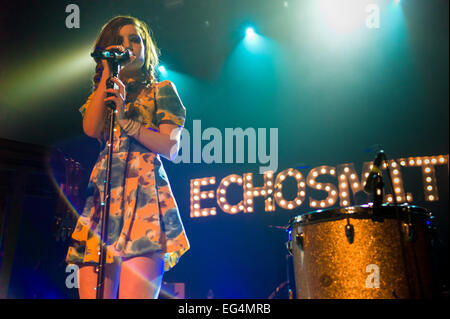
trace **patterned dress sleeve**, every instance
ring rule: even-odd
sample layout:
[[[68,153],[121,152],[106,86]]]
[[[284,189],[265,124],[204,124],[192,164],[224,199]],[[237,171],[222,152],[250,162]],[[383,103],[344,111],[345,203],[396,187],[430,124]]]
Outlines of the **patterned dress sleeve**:
[[[179,96],[175,86],[172,82],[167,80],[159,83],[158,88],[156,94],[156,104],[157,106],[156,115],[158,126],[161,124],[172,124],[177,125],[180,127],[184,127],[186,114],[186,110]]]
[[[84,117],[86,111],[89,107],[91,103],[93,96],[95,92],[92,92],[87,99],[87,100],[79,109],[80,114],[81,112],[82,117]]]

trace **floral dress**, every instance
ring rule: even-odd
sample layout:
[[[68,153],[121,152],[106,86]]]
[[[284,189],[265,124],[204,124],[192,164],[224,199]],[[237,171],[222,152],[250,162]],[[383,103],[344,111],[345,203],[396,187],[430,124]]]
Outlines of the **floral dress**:
[[[111,263],[122,259],[155,252],[164,254],[164,271],[172,268],[190,247],[168,179],[159,156],[122,131],[117,123],[114,132],[111,179],[111,190],[106,263]],[[108,137],[109,119],[108,115],[103,133],[102,148],[88,182],[85,207],[76,224],[66,258],[66,263],[92,263],[97,264],[99,260],[101,224],[101,207],[105,185],[108,149],[106,141]],[[143,88],[134,101],[126,103],[125,110],[126,117],[141,122],[145,128],[159,131],[159,124],[168,123],[184,127],[186,111],[172,82],[164,81]],[[90,105],[94,92],[80,109],[83,116]]]

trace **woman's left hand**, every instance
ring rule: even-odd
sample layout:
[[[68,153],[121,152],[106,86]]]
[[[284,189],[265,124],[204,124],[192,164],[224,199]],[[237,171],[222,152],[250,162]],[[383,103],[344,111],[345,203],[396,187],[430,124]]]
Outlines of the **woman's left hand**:
[[[104,99],[105,102],[109,101],[113,101],[115,103],[117,112],[117,121],[122,128],[128,121],[125,116],[125,106],[126,94],[126,90],[125,86],[121,80],[115,77],[111,77],[112,81],[117,84],[118,88],[119,89],[106,89],[105,92],[114,94],[113,95]]]

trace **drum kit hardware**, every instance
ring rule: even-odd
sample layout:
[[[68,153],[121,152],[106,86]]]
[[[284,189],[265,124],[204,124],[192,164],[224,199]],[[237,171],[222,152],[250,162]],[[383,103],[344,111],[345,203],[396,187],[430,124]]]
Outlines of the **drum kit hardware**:
[[[78,215],[74,207],[72,207],[72,203],[78,207],[80,207],[81,201],[80,190],[82,182],[83,170],[80,163],[75,161],[74,159],[63,155],[62,153],[58,153],[57,155],[63,164],[64,173],[64,182],[62,182],[58,185],[61,192],[61,195],[58,200],[54,217],[53,229],[53,233],[57,242],[62,242],[65,246],[69,240],[77,221]]]
[[[433,216],[427,209],[405,203],[383,204],[380,199],[384,193],[382,176],[379,167],[383,158],[387,162],[384,152],[380,150],[367,181],[366,191],[370,190],[374,200],[364,205],[333,209],[322,209],[297,216],[285,227],[288,235],[286,247],[293,261],[296,297],[302,299],[402,299],[431,298],[433,293],[431,258],[431,249],[434,231]]]

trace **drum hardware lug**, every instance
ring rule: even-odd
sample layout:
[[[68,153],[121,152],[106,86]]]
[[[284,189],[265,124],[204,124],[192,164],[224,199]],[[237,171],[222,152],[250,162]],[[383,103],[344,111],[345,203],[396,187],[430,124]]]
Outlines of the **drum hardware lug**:
[[[430,220],[428,221],[427,222],[428,228],[428,232],[430,236],[430,242],[432,247],[434,247],[435,244],[437,239],[437,232],[436,228]]]
[[[290,241],[288,241],[285,243],[286,247],[286,248],[291,256],[293,256],[292,247],[292,242]]]
[[[408,239],[408,242],[412,242],[416,241],[417,238],[415,229],[412,223],[403,223],[403,226]]]
[[[392,297],[393,295],[394,299],[399,299],[399,298],[396,293],[394,289],[392,292]]]
[[[348,223],[345,227],[345,234],[350,245],[351,244],[352,244],[354,240],[354,229],[353,225],[351,225],[348,221]]]
[[[304,249],[304,234],[301,232],[296,235],[296,242],[299,248],[303,251]]]

